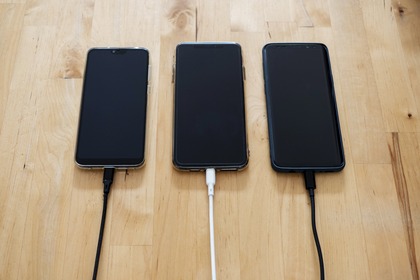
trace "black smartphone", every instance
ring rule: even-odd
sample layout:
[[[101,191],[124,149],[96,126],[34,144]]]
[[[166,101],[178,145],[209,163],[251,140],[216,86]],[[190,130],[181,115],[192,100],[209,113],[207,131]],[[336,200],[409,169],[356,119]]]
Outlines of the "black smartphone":
[[[191,170],[203,170],[207,168],[215,168],[219,170],[237,170],[245,167],[248,161],[248,157],[246,129],[242,57],[240,44],[232,43],[182,43],[177,46],[176,51],[174,74],[175,88],[174,121],[173,163],[176,168]]]
[[[146,111],[147,104],[148,84],[149,55],[147,50],[142,48],[93,48],[88,51],[84,79],[75,157],[76,163],[82,167],[118,167],[123,168],[140,166],[144,163],[145,145]]]
[[[325,45],[318,43],[272,43],[264,46],[263,51],[263,66],[267,109],[271,162],[274,170],[287,172],[312,170],[313,171],[338,171],[344,168],[345,162],[340,128],[333,84],[333,80],[328,51]]]

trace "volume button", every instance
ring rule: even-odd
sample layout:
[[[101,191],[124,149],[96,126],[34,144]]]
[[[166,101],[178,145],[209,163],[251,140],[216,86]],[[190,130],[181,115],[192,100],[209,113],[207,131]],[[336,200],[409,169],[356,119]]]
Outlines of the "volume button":
[[[152,67],[149,63],[148,68],[148,72],[147,81],[150,82],[151,72],[152,68],[151,70]]]
[[[175,79],[175,64],[173,64],[172,67],[172,83],[174,83]]]
[[[243,71],[243,79],[246,80],[246,68],[243,66],[242,65]]]

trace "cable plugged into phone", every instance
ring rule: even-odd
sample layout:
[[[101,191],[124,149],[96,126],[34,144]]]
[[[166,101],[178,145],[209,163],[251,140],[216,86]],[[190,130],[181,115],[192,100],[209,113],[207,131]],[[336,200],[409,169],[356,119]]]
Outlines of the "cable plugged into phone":
[[[99,264],[103,235],[105,224],[107,208],[107,201],[111,186],[113,182],[114,173],[115,169],[113,168],[106,168],[104,169],[103,178],[104,190],[102,219],[101,220],[100,230],[98,240],[97,250],[96,255],[94,269],[92,279],[96,280]]]
[[[206,183],[208,187],[209,205],[209,215],[210,237],[210,250],[211,264],[212,280],[216,280],[216,262],[215,251],[214,230],[213,205],[214,189],[214,187],[216,183],[216,173],[214,168],[210,168],[206,169]]]
[[[316,246],[318,255],[320,270],[320,280],[324,280],[324,267],[322,251],[318,236],[316,227],[315,210],[315,191],[316,187],[315,174],[313,171],[305,171],[304,173],[305,185],[309,195],[311,206],[311,214],[312,228],[314,239]]]

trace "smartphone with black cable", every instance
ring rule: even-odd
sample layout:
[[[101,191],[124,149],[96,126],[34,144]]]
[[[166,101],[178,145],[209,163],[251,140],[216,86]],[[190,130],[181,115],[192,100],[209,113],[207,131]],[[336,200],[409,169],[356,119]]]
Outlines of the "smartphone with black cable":
[[[173,163],[176,168],[183,170],[204,170],[211,167],[220,170],[236,170],[244,168],[248,162],[248,152],[246,131],[244,87],[243,79],[244,75],[242,62],[241,47],[235,43],[182,43],[177,46],[176,51],[174,70],[174,90],[175,94],[174,111]]]
[[[267,112],[270,148],[271,163],[274,170],[285,172],[322,171],[338,171],[344,168],[345,164],[343,146],[333,84],[333,79],[327,46],[319,43],[272,43],[264,46],[263,51],[263,65]]]
[[[305,185],[309,195],[311,207],[311,224],[319,262],[320,279],[325,280],[325,271],[322,251],[316,227],[315,208],[315,191],[316,187],[315,172],[328,171],[341,171],[345,165],[343,146],[334,89],[333,80],[328,50],[324,44],[316,43],[272,43],[264,46],[263,51],[263,65],[270,149],[271,164],[274,170],[282,172],[302,172],[305,180]]]
[[[76,162],[80,167],[95,168],[109,167],[116,168],[124,168],[139,167],[144,163],[145,155],[146,112],[147,106],[149,62],[149,55],[147,50],[143,48],[92,48],[88,52],[84,77],[75,158]]]

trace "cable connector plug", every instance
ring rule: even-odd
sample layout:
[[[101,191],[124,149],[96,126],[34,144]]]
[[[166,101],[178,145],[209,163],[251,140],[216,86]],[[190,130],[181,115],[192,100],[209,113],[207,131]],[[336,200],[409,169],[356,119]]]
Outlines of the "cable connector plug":
[[[106,168],[104,169],[103,178],[104,190],[104,194],[108,194],[110,190],[110,188],[113,182],[114,173],[115,169],[113,168]]]
[[[314,191],[316,188],[316,186],[315,175],[313,171],[306,171],[304,172],[305,186],[308,191],[310,197],[314,197]]]
[[[216,173],[214,168],[209,168],[207,169],[206,170],[206,183],[208,187],[208,195],[210,196],[214,196],[214,187],[216,183]]]

